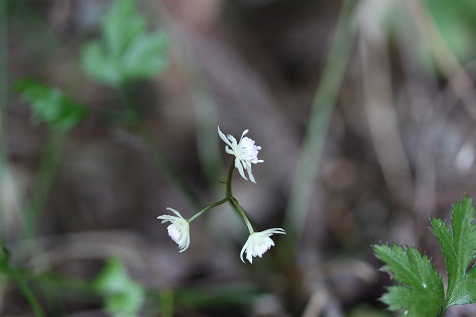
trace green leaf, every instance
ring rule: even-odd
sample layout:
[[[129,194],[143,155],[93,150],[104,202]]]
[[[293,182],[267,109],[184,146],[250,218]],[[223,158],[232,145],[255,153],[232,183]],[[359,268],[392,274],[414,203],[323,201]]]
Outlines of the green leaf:
[[[476,213],[471,198],[464,196],[460,202],[455,202],[452,207],[451,229],[440,219],[431,219],[432,231],[438,240],[445,258],[448,272],[448,286],[445,296],[440,276],[427,257],[422,255],[414,248],[405,249],[394,245],[390,247],[383,245],[374,246],[376,256],[386,264],[382,269],[390,272],[401,285],[390,287],[382,299],[392,311],[403,311],[406,316],[441,316],[451,305],[476,303],[476,270],[474,266],[474,259],[476,247],[476,226],[473,222]]]
[[[32,79],[23,79],[16,82],[13,87],[16,92],[27,102],[30,103],[33,111],[34,119],[44,122],[55,128],[66,131],[74,127],[81,122],[88,112],[86,108],[68,98],[59,90]]]
[[[383,302],[389,305],[389,309],[393,311],[402,311],[405,316],[426,317],[435,317],[443,309],[444,299],[444,289],[442,281],[438,273],[425,254],[423,257],[415,248],[405,248],[395,245],[390,246],[384,245],[378,245],[373,247],[377,257],[386,264],[382,269],[393,273],[394,278],[403,285],[389,287],[387,294],[381,298]]]
[[[476,302],[476,272],[473,265],[468,272],[468,267],[473,259],[475,254],[476,246],[476,226],[473,222],[475,215],[475,210],[469,197],[463,197],[462,202],[455,202],[452,208],[451,230],[447,227],[443,221],[439,219],[432,219],[431,221],[433,226],[432,230],[439,241],[445,258],[448,271],[448,286],[446,302],[447,307],[458,304],[466,304]]]
[[[108,261],[104,270],[96,279],[94,285],[97,290],[105,297],[105,305],[108,312],[115,317],[132,317],[137,316],[145,299],[145,291],[141,285],[130,279],[122,263],[119,259],[113,258]]]
[[[8,249],[5,246],[1,245],[0,246],[0,271],[3,271],[4,269],[4,268],[8,267],[10,258],[10,254]]]
[[[146,32],[146,21],[136,12],[133,1],[127,0],[117,0],[103,20],[102,27],[104,38],[107,46],[110,51],[111,55],[119,56],[129,47],[134,38]]]
[[[118,86],[128,81],[141,79],[150,78],[162,71],[166,64],[166,49],[167,39],[164,32],[147,32],[145,19],[137,12],[132,0],[117,0],[103,20],[102,29],[103,41],[89,43],[83,48],[82,62],[85,72],[98,81],[113,86]]]
[[[90,76],[98,81],[109,84],[113,85],[117,85],[121,82],[122,78],[120,71],[120,67],[116,65],[116,60],[108,57],[100,46],[98,42],[93,42],[87,44],[83,49],[82,62],[84,71],[90,75]]]

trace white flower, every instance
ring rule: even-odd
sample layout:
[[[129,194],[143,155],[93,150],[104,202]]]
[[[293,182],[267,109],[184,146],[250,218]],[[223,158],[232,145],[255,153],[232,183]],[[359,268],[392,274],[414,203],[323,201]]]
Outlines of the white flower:
[[[181,252],[185,251],[189,247],[190,243],[189,222],[181,216],[179,212],[171,208],[165,208],[171,211],[178,216],[166,215],[162,215],[156,218],[163,220],[161,223],[170,222],[172,223],[167,227],[168,233],[172,240],[178,244]]]
[[[274,228],[259,232],[255,232],[251,234],[242,249],[240,255],[241,260],[244,262],[243,257],[243,253],[246,252],[246,257],[249,262],[252,263],[253,257],[259,256],[260,257],[268,250],[275,245],[273,241],[270,236],[274,234],[285,234],[285,231],[281,228]]]
[[[237,143],[236,139],[230,134],[226,135],[222,133],[218,126],[218,131],[220,138],[228,145],[224,148],[226,152],[235,156],[235,166],[238,170],[241,176],[246,180],[247,179],[243,170],[247,170],[249,178],[252,182],[256,183],[256,182],[252,173],[252,168],[251,163],[255,164],[264,162],[263,160],[259,160],[257,156],[259,151],[261,147],[255,145],[255,141],[247,137],[243,137],[250,131],[246,130],[243,132],[239,142]]]

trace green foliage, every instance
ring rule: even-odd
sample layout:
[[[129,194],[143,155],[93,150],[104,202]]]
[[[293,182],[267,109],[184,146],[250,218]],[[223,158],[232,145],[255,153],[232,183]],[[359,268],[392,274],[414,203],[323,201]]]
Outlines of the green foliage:
[[[0,277],[4,276],[9,278],[13,280],[23,294],[30,305],[36,317],[41,317],[45,316],[41,307],[35,295],[20,270],[14,267],[10,263],[10,253],[8,249],[4,246],[0,244]]]
[[[98,292],[104,296],[106,309],[113,317],[133,317],[138,316],[141,307],[145,299],[145,290],[137,283],[134,280],[130,279],[121,261],[117,259],[110,259],[105,268],[95,281],[94,286]]]
[[[467,304],[476,302],[476,273],[472,263],[476,248],[476,226],[473,222],[475,214],[475,210],[469,197],[463,197],[461,202],[455,202],[452,208],[451,229],[440,219],[431,219],[432,231],[440,243],[446,262],[448,273],[448,287],[445,296],[444,287],[440,276],[426,255],[422,255],[414,248],[405,248],[395,245],[390,246],[384,245],[375,245],[374,250],[377,257],[385,263],[383,270],[389,271],[400,285],[390,287],[385,295],[380,299],[389,306],[390,311],[401,311],[406,316],[426,316],[430,317],[441,316],[450,306],[458,304]]]
[[[150,78],[164,69],[166,64],[166,51],[167,38],[163,32],[147,32],[145,19],[137,13],[132,0],[117,0],[103,20],[102,27],[103,41],[91,42],[84,47],[82,58],[83,68],[91,77],[100,82],[113,86],[117,86],[131,80]]]
[[[444,290],[442,281],[436,270],[426,256],[421,256],[419,252],[414,248],[410,248],[404,249],[396,245],[388,246],[386,245],[374,246],[377,257],[386,264],[382,269],[393,273],[395,279],[404,285],[394,286],[390,287],[387,294],[382,297],[382,301],[388,305],[390,310],[395,311],[401,310],[406,312],[405,316],[421,316],[436,317],[444,302]]]
[[[438,239],[441,245],[443,253],[445,257],[448,270],[448,286],[446,302],[447,307],[458,304],[466,304],[476,302],[476,271],[473,266],[467,269],[474,257],[476,248],[476,225],[472,223],[475,215],[475,211],[470,198],[463,198],[462,203],[454,203],[451,222],[452,226],[452,231],[439,219],[432,219],[433,232]]]
[[[13,89],[27,102],[31,104],[32,109],[35,120],[44,122],[57,129],[66,131],[76,126],[87,115],[87,109],[81,105],[73,101],[67,97],[59,90],[32,79],[23,79],[16,82]]]
[[[475,59],[476,43],[474,39],[474,30],[476,26],[476,2],[472,0],[446,1],[448,0],[426,0],[427,5],[437,25],[439,32],[449,47],[460,61],[466,63]]]
[[[9,267],[9,263],[10,255],[8,249],[2,245],[0,245],[0,271],[3,272],[7,270],[5,269]]]

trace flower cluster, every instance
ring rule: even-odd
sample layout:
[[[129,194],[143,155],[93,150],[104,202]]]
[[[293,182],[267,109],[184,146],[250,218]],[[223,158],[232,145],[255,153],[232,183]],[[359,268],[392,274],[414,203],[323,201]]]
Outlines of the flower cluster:
[[[163,223],[168,222],[172,223],[167,228],[169,236],[177,243],[181,252],[185,251],[190,245],[190,222],[206,211],[222,204],[226,202],[230,202],[234,209],[238,212],[245,222],[248,228],[250,234],[240,253],[240,258],[244,263],[243,254],[246,253],[246,258],[251,264],[253,261],[253,257],[260,257],[274,245],[274,241],[270,237],[274,234],[286,234],[282,228],[273,228],[259,232],[255,232],[250,222],[237,201],[232,195],[231,190],[231,178],[233,169],[236,167],[240,175],[246,180],[245,170],[247,172],[249,180],[256,184],[255,178],[252,173],[252,164],[263,163],[263,160],[258,159],[258,154],[262,147],[255,145],[255,141],[245,136],[250,130],[245,130],[242,134],[239,143],[231,134],[225,135],[218,127],[218,133],[221,139],[226,143],[225,150],[228,154],[235,156],[235,158],[231,165],[229,175],[227,181],[227,190],[225,198],[206,207],[201,210],[188,220],[182,217],[178,211],[171,208],[166,208],[172,212],[177,216],[169,215],[162,215],[158,217]]]

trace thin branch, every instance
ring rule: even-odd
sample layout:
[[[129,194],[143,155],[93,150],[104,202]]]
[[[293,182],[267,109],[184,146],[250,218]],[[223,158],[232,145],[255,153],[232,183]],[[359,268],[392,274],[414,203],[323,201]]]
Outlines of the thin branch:
[[[360,54],[362,65],[361,69],[364,98],[364,107],[368,120],[372,142],[386,183],[393,197],[397,197],[400,202],[411,201],[412,189],[412,179],[410,165],[407,158],[399,129],[397,116],[393,103],[391,74],[389,58],[389,53],[386,46],[382,23],[386,9],[381,2],[377,1],[366,1],[366,6],[362,12],[372,12],[372,20],[362,14],[359,23],[359,30],[361,31]]]
[[[314,98],[312,106],[312,110],[308,127],[302,146],[301,158],[297,168],[289,201],[286,212],[285,226],[287,234],[284,245],[289,249],[284,254],[291,254],[296,251],[296,246],[300,239],[310,207],[310,202],[314,188],[314,183],[318,170],[323,148],[326,138],[331,117],[349,59],[356,30],[354,26],[355,14],[359,1],[353,0],[346,0],[343,4],[336,29],[333,43],[328,56],[328,60]]]

